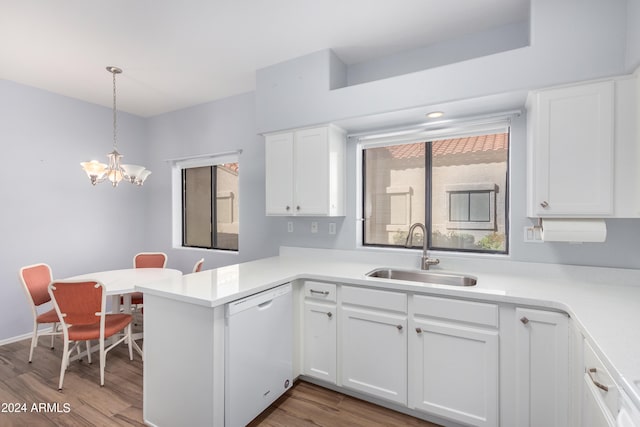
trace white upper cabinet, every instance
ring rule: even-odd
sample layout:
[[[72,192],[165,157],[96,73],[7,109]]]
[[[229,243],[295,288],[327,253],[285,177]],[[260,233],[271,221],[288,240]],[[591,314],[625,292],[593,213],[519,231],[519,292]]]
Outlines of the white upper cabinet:
[[[530,93],[527,104],[528,116],[528,141],[527,216],[532,217],[603,218],[607,217],[631,218],[640,216],[639,168],[640,160],[640,135],[637,122],[639,114],[638,104],[640,95],[637,76],[622,76],[607,80],[539,90]]]
[[[266,164],[266,214],[292,214],[293,198],[293,133],[284,133],[286,134],[271,135],[266,137],[266,148],[265,152]]]
[[[596,217],[611,216],[613,212],[613,190],[614,176],[613,172],[614,140],[614,81],[607,81],[580,85],[542,90],[531,93],[528,102],[528,119],[529,135],[528,142],[529,182],[528,215],[532,217],[544,217],[563,216]]]
[[[270,135],[266,135],[266,215],[344,216],[345,200],[345,153],[346,143],[344,131],[334,126],[329,125],[320,127]]]

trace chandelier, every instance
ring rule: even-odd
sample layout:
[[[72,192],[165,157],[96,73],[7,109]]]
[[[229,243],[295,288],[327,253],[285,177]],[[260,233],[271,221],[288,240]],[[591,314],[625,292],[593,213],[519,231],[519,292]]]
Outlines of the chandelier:
[[[117,150],[117,121],[116,98],[116,74],[122,73],[122,69],[113,66],[109,66],[105,69],[112,74],[113,78],[113,151],[107,154],[108,159],[108,165],[94,160],[80,163],[93,185],[107,180],[111,182],[112,186],[116,187],[123,179],[140,187],[152,172],[142,166],[136,165],[122,164],[120,160],[124,157]]]

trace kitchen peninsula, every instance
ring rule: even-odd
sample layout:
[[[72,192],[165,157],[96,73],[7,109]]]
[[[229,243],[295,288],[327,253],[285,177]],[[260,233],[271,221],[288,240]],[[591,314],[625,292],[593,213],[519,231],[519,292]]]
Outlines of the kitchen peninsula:
[[[456,271],[477,277],[478,285],[471,287],[433,285],[366,277],[367,272],[380,267],[417,268],[418,258],[414,256],[381,254],[370,251],[333,251],[282,247],[279,256],[186,275],[173,281],[137,287],[145,293],[145,352],[148,356],[144,366],[144,419],[148,424],[162,427],[179,424],[224,426],[225,304],[285,283],[294,283],[294,375],[413,415],[446,425],[521,425],[522,420],[549,415],[551,422],[579,425],[581,407],[585,412],[583,375],[590,375],[583,369],[583,350],[591,349],[601,364],[595,378],[617,388],[620,397],[611,409],[610,417],[637,417],[640,410],[640,364],[637,356],[640,352],[640,271],[634,270],[526,263],[481,259],[476,260],[444,259],[435,271]],[[411,362],[403,368],[409,382],[396,398],[372,394],[350,385],[345,367],[349,357],[340,341],[347,316],[348,295],[363,295],[363,301],[355,303],[377,306],[368,296],[373,290],[387,296],[403,296],[409,303],[389,315],[398,319],[397,335],[410,344],[418,329],[427,336],[428,329],[413,327],[419,324],[434,325],[435,330],[450,328],[475,334],[473,340],[494,349],[495,362],[477,382],[491,390],[480,390],[485,398],[480,409],[465,402],[450,402],[451,410],[430,411],[422,396],[418,399],[411,384],[416,373],[406,374],[418,365]],[[308,300],[305,285],[318,284],[332,290],[339,314],[333,318],[338,322],[337,378],[335,382],[320,379],[305,369],[305,312],[302,305]],[[536,389],[535,378],[524,384],[521,380],[537,368],[531,358],[558,350],[559,358],[569,376],[543,392],[558,400],[556,408],[542,408],[546,401],[535,398]],[[532,329],[549,337],[559,336],[558,345],[545,341],[545,349],[535,349],[535,338],[527,339],[526,354],[522,354],[523,340],[540,319],[558,319],[567,329]],[[436,310],[423,316],[417,307],[424,303]],[[351,311],[374,311],[357,307]],[[457,403],[465,410],[454,410]],[[476,334],[488,340],[475,339]]]

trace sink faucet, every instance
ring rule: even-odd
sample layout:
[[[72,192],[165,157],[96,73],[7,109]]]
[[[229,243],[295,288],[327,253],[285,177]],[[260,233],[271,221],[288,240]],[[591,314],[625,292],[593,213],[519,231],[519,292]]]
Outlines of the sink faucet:
[[[439,259],[433,258],[429,258],[427,252],[427,230],[425,225],[421,223],[415,223],[410,226],[407,238],[404,246],[408,248],[412,246],[413,236],[414,232],[416,228],[420,228],[423,232],[423,251],[421,259],[421,270],[429,270],[430,266],[433,265],[439,264]]]

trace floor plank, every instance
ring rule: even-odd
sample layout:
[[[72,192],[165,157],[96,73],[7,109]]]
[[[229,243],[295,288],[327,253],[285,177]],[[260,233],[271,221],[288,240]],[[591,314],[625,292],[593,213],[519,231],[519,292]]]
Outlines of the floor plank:
[[[0,346],[0,403],[25,403],[28,411],[17,413],[0,412],[0,427],[14,427],[32,426],[36,427],[117,426],[144,426],[142,414],[142,362],[140,356],[134,352],[134,361],[129,360],[127,347],[122,345],[108,353],[105,374],[105,387],[99,387],[99,354],[94,354],[93,363],[88,365],[87,360],[72,362],[65,375],[63,390],[57,391],[61,358],[62,339],[57,336],[53,351],[49,346],[49,337],[43,339],[34,352],[33,363],[27,363],[30,340]],[[438,427],[433,424],[393,411],[305,382],[300,381],[249,425],[253,427],[297,427],[312,426],[343,427],[411,426]]]

